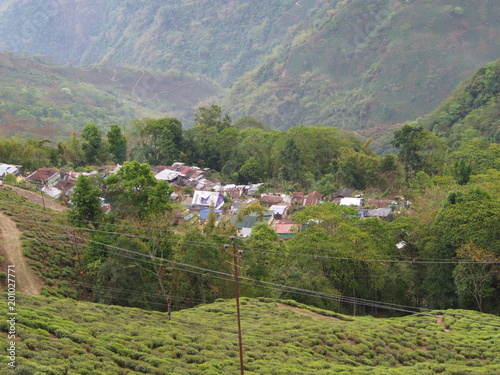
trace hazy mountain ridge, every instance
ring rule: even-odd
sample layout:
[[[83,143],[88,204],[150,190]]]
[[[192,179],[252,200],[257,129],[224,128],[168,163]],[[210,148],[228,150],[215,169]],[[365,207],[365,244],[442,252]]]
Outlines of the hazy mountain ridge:
[[[498,57],[498,45],[495,41],[499,23],[496,15],[500,11],[498,2],[484,1],[479,4],[463,1],[417,1],[403,2],[382,0],[360,1],[339,2],[338,7],[318,19],[315,26],[295,37],[290,47],[283,49],[261,67],[246,75],[236,83],[226,98],[226,105],[235,117],[254,113],[259,120],[276,128],[286,128],[299,124],[311,125],[317,123],[351,129],[360,129],[412,120],[431,111],[450,94],[456,85],[482,66]]]
[[[105,63],[168,70],[173,68],[192,73],[204,74],[223,83],[230,83],[254,66],[278,44],[288,41],[289,26],[299,24],[309,17],[308,11],[322,7],[327,3],[335,3],[339,0],[312,0],[292,1],[274,0],[258,3],[239,0],[227,0],[216,4],[206,0],[188,1],[113,1],[94,0],[85,2],[73,0],[43,2],[34,0],[11,4],[0,15],[0,31],[5,37],[0,47],[18,53],[25,50],[32,54],[52,55],[61,65],[70,62],[82,65]]]
[[[191,121],[194,113],[200,104],[219,93],[220,89],[212,83],[204,79],[173,71],[164,73],[145,70],[111,66],[63,67],[44,57],[24,58],[6,53],[0,55],[0,68],[3,74],[0,75],[0,129],[5,136],[19,135],[31,137],[46,138],[53,140],[57,137],[69,136],[75,130],[79,131],[88,123],[95,123],[104,128],[114,122],[125,126],[131,119],[145,117],[176,117],[185,122]]]
[[[486,0],[476,3],[465,0],[410,0],[405,2],[393,0],[275,0],[258,3],[241,0],[224,0],[215,5],[207,0],[183,1],[127,1],[27,0],[15,2],[4,0],[0,5],[0,32],[4,37],[0,43],[0,48],[20,53],[50,55],[59,63],[81,65],[97,64],[132,67],[192,75],[202,82],[206,76],[212,85],[230,88],[222,101],[223,91],[216,88],[210,89],[210,101],[222,103],[234,120],[250,114],[272,128],[286,129],[292,126],[321,124],[355,130],[378,128],[413,120],[430,112],[452,93],[456,85],[482,66],[498,58],[500,50],[496,38],[498,34],[500,6],[496,0]],[[193,113],[192,106],[148,101],[147,105],[171,116],[176,116],[189,126]],[[196,102],[200,105],[208,103],[203,99]],[[157,86],[155,78],[148,80]]]

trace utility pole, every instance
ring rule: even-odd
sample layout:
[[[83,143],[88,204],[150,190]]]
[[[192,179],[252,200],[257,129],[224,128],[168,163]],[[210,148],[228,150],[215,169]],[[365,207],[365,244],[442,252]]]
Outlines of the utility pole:
[[[40,192],[42,198],[43,210],[45,211],[44,193],[43,191]],[[44,180],[42,180],[42,190],[43,188],[45,185],[46,181]]]
[[[244,375],[243,349],[242,339],[241,320],[239,296],[238,272],[240,256],[242,252],[241,250],[237,251],[236,248],[235,239],[232,235],[230,238],[232,243],[233,252],[232,253],[225,251],[229,254],[233,256],[233,263],[227,262],[233,265],[235,285],[236,306],[237,312],[238,336],[239,349],[240,365],[240,371],[241,375]],[[224,245],[224,248],[227,249],[229,245]]]

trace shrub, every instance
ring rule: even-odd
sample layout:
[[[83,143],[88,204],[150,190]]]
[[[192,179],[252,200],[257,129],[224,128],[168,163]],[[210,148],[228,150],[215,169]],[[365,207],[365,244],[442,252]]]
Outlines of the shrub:
[[[34,371],[31,367],[23,365],[16,367],[15,373],[18,375],[34,375]]]

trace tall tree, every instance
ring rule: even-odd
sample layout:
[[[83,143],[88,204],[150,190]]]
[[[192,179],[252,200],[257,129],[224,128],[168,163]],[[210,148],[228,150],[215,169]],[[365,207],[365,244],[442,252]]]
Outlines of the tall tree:
[[[76,185],[73,190],[73,194],[71,196],[71,201],[74,209],[69,212],[70,221],[71,219],[73,225],[78,226],[82,226],[90,224],[97,226],[102,216],[101,204],[99,196],[101,192],[97,187],[93,185],[90,177],[84,175],[80,175],[77,180]]]
[[[139,137],[139,141],[132,151],[133,158],[139,161],[148,163],[152,165],[166,164],[170,164],[178,160],[181,155],[181,151],[185,148],[190,148],[184,146],[185,140],[181,122],[175,118],[161,118],[156,120],[149,118],[144,118],[140,120],[134,120],[132,123],[135,135]]]
[[[301,152],[296,143],[294,139],[287,139],[281,152],[282,164],[280,171],[280,176],[285,180],[299,182],[301,178],[302,174],[302,161]]]
[[[426,240],[426,246],[422,255],[428,258],[439,259],[455,259],[460,248],[467,246],[477,249],[481,249],[495,257],[500,256],[500,238],[498,228],[500,228],[500,202],[492,199],[483,191],[475,189],[465,193],[455,193],[448,196],[445,206],[437,215],[430,231],[431,236]],[[455,264],[443,264],[437,263],[429,265],[425,285],[431,307],[446,308],[456,307],[458,303],[457,285],[453,276]],[[488,302],[489,307],[499,308],[498,299],[495,303],[493,296]]]
[[[102,162],[101,158],[103,156],[101,152],[102,136],[102,132],[94,123],[89,123],[84,127],[82,132],[82,136],[87,142],[83,144],[83,148],[87,159],[87,163],[92,164]]]
[[[113,161],[120,164],[123,163],[126,157],[127,147],[127,140],[123,134],[122,135],[121,128],[116,124],[112,124],[109,131],[107,133],[107,138],[109,145],[109,149],[113,157]]]
[[[141,218],[171,210],[169,199],[173,189],[166,181],[160,181],[156,180],[148,164],[142,164],[136,161],[129,161],[124,163],[117,173],[107,178],[106,183],[108,187],[108,195],[111,201],[115,202],[124,216],[130,215]]]
[[[412,126],[407,124],[394,133],[394,137],[391,141],[391,144],[395,147],[399,149],[398,156],[402,161],[405,169],[405,173],[407,182],[412,178],[414,174],[420,170],[422,162],[421,156],[419,152],[421,150],[424,133],[423,125]]]
[[[214,127],[219,132],[231,126],[231,120],[228,114],[223,115],[221,107],[213,104],[209,107],[200,107],[197,114],[195,114],[194,119],[194,125],[205,125],[209,127]]]

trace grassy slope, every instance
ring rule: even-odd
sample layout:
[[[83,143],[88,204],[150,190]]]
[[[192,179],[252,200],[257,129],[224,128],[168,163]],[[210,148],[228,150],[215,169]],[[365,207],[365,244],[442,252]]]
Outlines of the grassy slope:
[[[24,254],[27,258],[28,263],[47,285],[42,288],[42,294],[77,298],[77,293],[75,283],[79,284],[76,250],[84,251],[82,241],[74,238],[73,236],[86,237],[86,234],[79,233],[60,225],[65,222],[65,214],[48,209],[44,210],[42,206],[30,203],[7,186],[0,186],[0,211],[16,222],[18,229],[22,232],[21,239]],[[1,271],[6,272],[7,264],[0,264]],[[6,280],[1,280],[3,286]]]
[[[366,374],[492,374],[500,372],[499,351],[499,337],[500,321],[498,317],[467,311],[452,310],[434,313],[443,317],[427,316],[409,316],[401,318],[379,319],[364,317],[348,321],[328,319],[321,315],[309,313],[306,306],[293,310],[277,303],[242,299],[242,322],[245,366],[247,374],[329,374],[333,373]],[[224,301],[172,313],[172,321],[167,321],[164,314],[136,309],[79,302],[72,300],[17,295],[17,364],[26,370],[33,369],[35,373],[56,374],[233,374],[238,372],[238,352],[234,301]],[[5,368],[6,356],[2,356],[1,374],[9,373]],[[7,340],[0,340],[0,348],[5,352],[7,348]],[[0,329],[6,333],[8,322],[2,321]],[[0,305],[1,313],[6,316],[6,303]]]
[[[50,55],[61,63],[71,62],[82,65],[105,62],[110,64],[152,68],[166,71],[173,68],[186,72],[205,75],[223,84],[233,81],[247,71],[255,67],[258,61],[277,45],[289,41],[288,28],[308,18],[310,11],[323,6],[325,0],[268,0],[257,5],[254,1],[236,0],[217,2],[202,0],[127,1],[117,0],[96,0],[83,2],[70,0],[63,3],[52,0],[43,8],[33,2],[24,2],[4,9],[0,14],[0,31],[5,37],[0,42],[0,49],[18,52],[25,50],[32,54]],[[340,0],[327,0],[335,3]]]
[[[500,142],[500,58],[480,69],[458,86],[451,97],[446,100],[437,108],[418,122],[438,135],[448,140],[450,146],[468,136],[465,132],[472,136],[479,136],[490,142]]]
[[[319,123],[350,129],[361,129],[412,120],[433,110],[443,99],[449,95],[457,84],[472,74],[475,70],[498,57],[497,35],[499,22],[496,16],[500,10],[498,2],[486,0],[476,4],[467,0],[406,1],[382,0],[353,0],[342,2],[319,17],[312,26],[295,37],[291,46],[282,48],[264,64],[235,83],[226,99],[226,104],[234,117],[252,114],[266,124],[276,128],[285,128],[301,124],[309,125]]]
[[[219,93],[220,89],[215,85],[205,80],[176,72],[163,73],[153,72],[142,69],[103,66],[85,67],[60,67],[44,57],[23,58],[8,54],[0,54],[0,67],[4,73],[0,75],[0,132],[5,136],[20,135],[34,137],[45,137],[54,140],[62,136],[69,136],[75,130],[80,131],[87,123],[94,122],[105,129],[111,123],[127,124],[132,118],[151,117],[177,117],[183,121],[190,121],[199,105]]]

